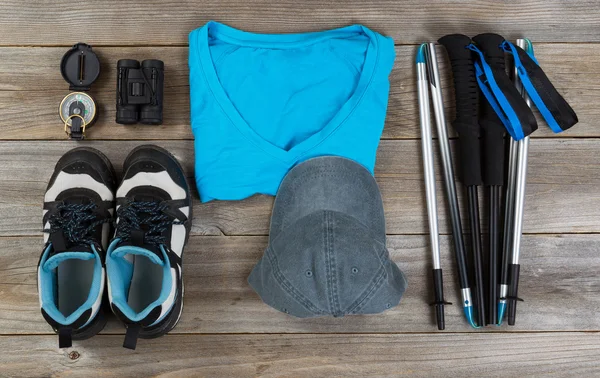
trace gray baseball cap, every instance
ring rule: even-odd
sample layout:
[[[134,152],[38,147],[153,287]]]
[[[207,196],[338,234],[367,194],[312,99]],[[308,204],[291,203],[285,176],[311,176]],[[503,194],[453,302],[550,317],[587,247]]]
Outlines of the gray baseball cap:
[[[385,221],[380,191],[374,178],[368,170],[354,161],[339,157],[328,156],[310,159],[294,167],[282,181],[276,197],[271,220],[269,242],[264,254],[249,276],[248,282],[265,303],[280,311],[299,317],[331,316],[338,317],[351,314],[370,314],[382,312],[398,304],[407,286],[405,276],[390,258],[386,246]]]

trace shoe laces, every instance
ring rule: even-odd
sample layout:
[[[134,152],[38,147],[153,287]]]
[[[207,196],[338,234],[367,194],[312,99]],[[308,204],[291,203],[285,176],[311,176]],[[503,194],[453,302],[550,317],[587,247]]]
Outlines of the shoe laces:
[[[162,244],[166,245],[166,239],[163,233],[171,226],[175,224],[183,224],[183,222],[177,220],[172,216],[166,213],[169,208],[168,202],[160,201],[135,201],[129,200],[118,208],[117,213],[118,222],[116,226],[116,237],[124,241],[131,240],[131,233],[135,230],[144,230],[144,243],[158,246]]]
[[[93,236],[98,226],[110,222],[110,218],[101,217],[95,210],[99,207],[94,203],[80,204],[72,204],[63,202],[56,205],[56,210],[48,219],[51,228],[42,230],[47,233],[53,233],[61,230],[66,239],[70,244],[75,245],[88,244],[96,241]]]

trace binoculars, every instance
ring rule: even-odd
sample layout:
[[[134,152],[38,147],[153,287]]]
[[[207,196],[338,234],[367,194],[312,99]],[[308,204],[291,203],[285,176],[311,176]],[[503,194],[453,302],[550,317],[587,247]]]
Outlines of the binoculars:
[[[145,60],[141,62],[129,59],[120,59],[117,64],[118,78],[117,76],[116,122],[120,124],[136,124],[138,121],[143,124],[156,125],[162,124],[163,112],[164,63],[159,60]]]

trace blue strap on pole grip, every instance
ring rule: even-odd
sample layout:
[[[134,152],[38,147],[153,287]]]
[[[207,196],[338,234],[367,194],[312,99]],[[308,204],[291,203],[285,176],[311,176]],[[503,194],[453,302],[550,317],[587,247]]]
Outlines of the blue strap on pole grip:
[[[554,133],[559,133],[575,125],[578,121],[577,115],[570,106],[558,92],[539,65],[533,54],[533,50],[530,42],[527,52],[508,41],[504,41],[501,46],[506,52],[513,55],[515,66],[519,77],[525,90],[535,105],[538,109],[548,125]]]
[[[519,118],[498,84],[491,68],[487,63],[483,54],[473,43],[466,47],[476,52],[479,57],[479,68],[485,80],[482,79],[482,75],[477,74],[477,81],[480,85],[481,90],[500,119],[508,132],[515,140],[519,140],[525,137]],[[489,100],[493,97],[494,100]],[[477,71],[477,64],[475,68]]]
[[[520,95],[516,90],[514,86],[505,72],[494,72],[492,68],[487,64],[484,54],[473,43],[467,47],[476,53],[479,58],[478,62],[482,71],[484,78],[477,81],[485,86],[481,88],[486,98],[490,99],[489,94],[490,91],[496,101],[490,101],[490,105],[495,109],[498,116],[503,122],[509,133],[516,141],[522,139],[538,128],[533,114]],[[485,87],[489,88],[487,96]],[[496,109],[501,109],[500,114]]]
[[[517,139],[512,125],[507,117],[503,112],[501,107],[494,96],[492,89],[487,85],[489,83],[486,78],[480,63],[478,62],[473,63],[475,66],[477,81],[480,88],[485,97],[492,108],[497,115],[508,132],[514,139]]]

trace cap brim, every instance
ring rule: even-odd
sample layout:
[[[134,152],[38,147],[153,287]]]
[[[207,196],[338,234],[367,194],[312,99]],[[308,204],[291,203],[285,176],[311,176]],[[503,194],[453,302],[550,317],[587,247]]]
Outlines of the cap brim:
[[[296,166],[286,175],[279,188],[273,210],[270,229],[270,238],[274,239],[282,231],[304,217],[316,211],[328,210],[335,211],[351,216],[371,231],[373,237],[380,241],[385,243],[385,221],[382,200],[378,185],[369,171],[362,165],[346,158],[331,156],[312,158]]]

